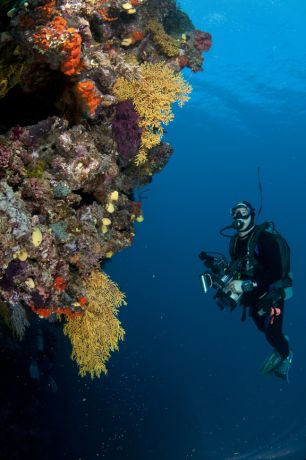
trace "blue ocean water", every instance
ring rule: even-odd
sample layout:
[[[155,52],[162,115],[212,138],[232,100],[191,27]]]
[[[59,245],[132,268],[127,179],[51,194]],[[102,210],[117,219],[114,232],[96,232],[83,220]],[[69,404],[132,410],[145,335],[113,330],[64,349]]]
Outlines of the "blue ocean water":
[[[191,75],[189,71],[184,75],[194,88],[191,100],[184,108],[175,110],[175,120],[167,129],[166,139],[174,145],[174,154],[167,166],[142,193],[145,221],[137,225],[134,246],[116,256],[106,270],[126,294],[129,306],[121,308],[120,318],[126,331],[126,339],[110,360],[108,376],[94,381],[77,379],[77,370],[69,367],[68,354],[62,355],[61,374],[56,377],[59,387],[56,416],[50,422],[54,431],[54,447],[59,457],[74,460],[191,460],[273,459],[306,460],[306,402],[305,331],[306,315],[305,300],[306,221],[305,217],[306,87],[306,3],[298,0],[181,0],[180,5],[191,17],[196,27],[211,32],[214,44],[205,58],[205,72]],[[259,209],[257,166],[260,166],[264,197],[261,220],[272,219],[291,245],[294,280],[294,297],[286,306],[284,329],[289,336],[294,355],[289,386],[275,378],[263,378],[258,371],[270,348],[252,322],[241,323],[239,310],[219,312],[210,295],[202,296],[198,276],[203,267],[197,256],[202,249],[227,252],[228,241],[217,234],[220,228],[230,223],[229,209],[237,200],[246,199]]]

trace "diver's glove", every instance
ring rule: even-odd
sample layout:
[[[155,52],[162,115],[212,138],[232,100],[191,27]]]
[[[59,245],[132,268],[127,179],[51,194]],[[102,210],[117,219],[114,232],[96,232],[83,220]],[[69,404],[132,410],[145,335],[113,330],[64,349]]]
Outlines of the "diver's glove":
[[[275,319],[276,318],[282,314],[282,312],[280,308],[276,307],[270,307],[270,311],[268,310],[266,311],[262,308],[256,312],[260,316],[265,316],[264,321],[264,325],[265,331],[271,324],[271,327],[274,323]]]
[[[239,295],[240,294],[247,292],[251,292],[257,285],[256,283],[250,280],[234,280],[230,282],[228,288],[233,292]]]
[[[282,314],[281,309],[277,307],[272,307],[271,306],[269,315],[267,315],[266,321],[266,325],[267,324],[273,325],[276,318]]]
[[[243,281],[241,280],[234,280],[230,282],[228,286],[228,289],[232,292],[239,295],[240,294],[243,292],[242,287]]]

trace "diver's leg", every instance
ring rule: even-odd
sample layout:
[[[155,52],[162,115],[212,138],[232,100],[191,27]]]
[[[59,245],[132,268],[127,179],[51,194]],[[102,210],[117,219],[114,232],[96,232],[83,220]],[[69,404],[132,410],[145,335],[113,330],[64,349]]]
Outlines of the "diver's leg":
[[[274,349],[272,353],[267,357],[261,367],[260,371],[263,375],[274,374],[288,382],[288,374],[292,360],[292,353],[290,352],[288,340],[282,331],[284,306],[284,302],[280,302],[278,306],[280,313],[278,316],[274,316],[273,321],[270,316],[264,315],[258,315],[255,308],[252,314],[252,318],[255,324],[260,331],[264,332],[267,341]]]
[[[273,318],[272,325],[269,321],[266,331],[266,336],[267,340],[274,348],[277,351],[281,358],[280,362],[274,367],[273,372],[276,376],[288,382],[288,378],[289,372],[292,362],[292,352],[290,351],[289,344],[287,337],[283,334],[282,330],[283,320],[284,306],[283,302],[280,306],[281,314]]]
[[[256,326],[261,332],[265,332],[265,317],[263,316],[258,315],[256,310],[255,308],[252,312],[251,310],[251,316]]]
[[[273,350],[273,351],[264,361],[261,366],[260,371],[261,374],[266,375],[271,374],[274,369],[280,364],[281,358],[279,354],[276,350]],[[266,334],[266,315],[258,315],[257,313],[257,309],[254,308],[252,312],[251,310],[251,315],[254,322],[256,326],[259,330],[265,334]]]
[[[278,352],[282,359],[286,359],[289,355],[290,350],[289,349],[289,343],[282,331],[284,311],[284,303],[282,302],[277,306],[281,312],[278,316],[274,316],[272,323],[269,321],[266,328],[265,333],[266,338],[269,344]],[[266,314],[265,317],[267,320]]]

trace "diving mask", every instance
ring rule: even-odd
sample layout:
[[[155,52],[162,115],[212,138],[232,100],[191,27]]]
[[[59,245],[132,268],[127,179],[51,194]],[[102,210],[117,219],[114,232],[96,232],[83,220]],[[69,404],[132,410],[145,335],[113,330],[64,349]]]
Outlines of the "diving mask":
[[[247,202],[240,202],[231,209],[231,215],[233,219],[232,227],[240,232],[248,230],[252,227],[254,223],[254,219],[255,211],[253,207]]]
[[[250,209],[246,207],[239,206],[231,209],[231,213],[232,217],[234,220],[239,219],[247,219],[251,214]]]

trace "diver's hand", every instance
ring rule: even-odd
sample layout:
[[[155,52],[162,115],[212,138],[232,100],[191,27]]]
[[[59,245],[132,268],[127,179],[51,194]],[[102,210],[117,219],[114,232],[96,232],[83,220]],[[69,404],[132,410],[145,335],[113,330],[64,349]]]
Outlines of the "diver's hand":
[[[242,294],[243,290],[243,288],[242,286],[244,282],[243,280],[232,280],[227,287],[228,289],[229,290],[234,293],[240,295],[238,294]]]
[[[257,286],[257,283],[250,280],[232,280],[234,281],[230,282],[228,287],[230,291],[234,292],[232,293],[240,294],[253,291]]]

